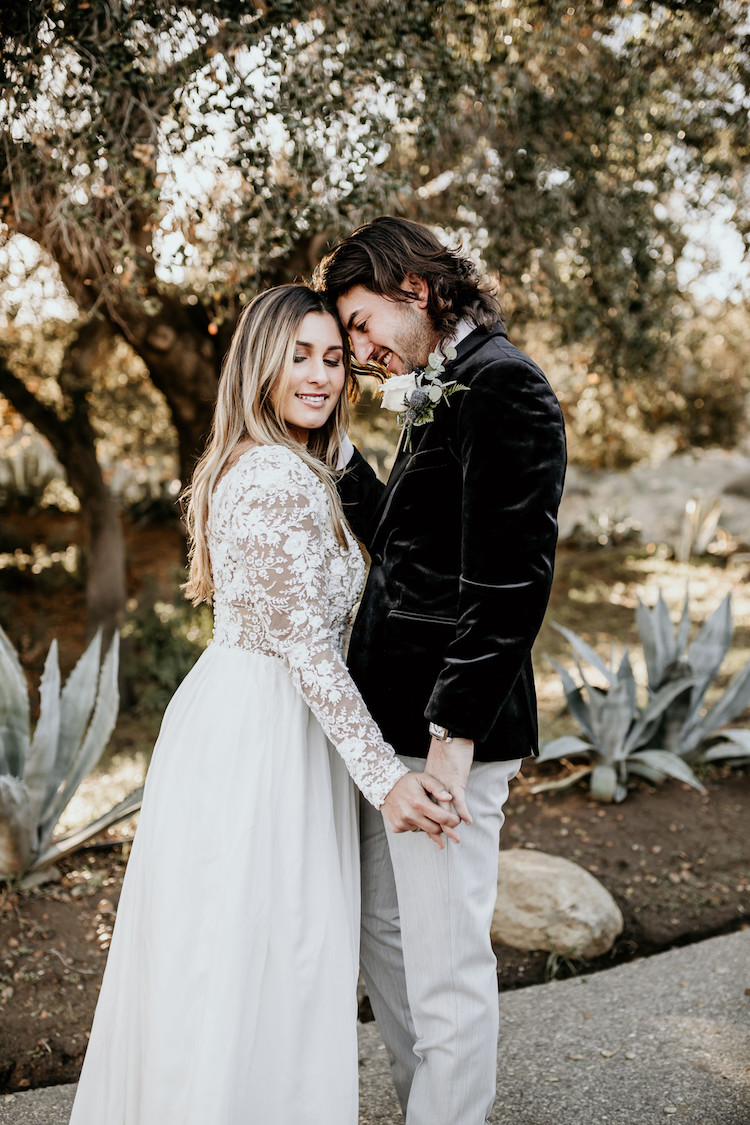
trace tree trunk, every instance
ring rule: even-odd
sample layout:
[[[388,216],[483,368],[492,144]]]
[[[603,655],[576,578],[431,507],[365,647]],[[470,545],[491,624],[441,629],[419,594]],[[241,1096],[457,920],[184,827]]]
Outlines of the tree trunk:
[[[79,498],[87,530],[86,581],[87,634],[92,635],[100,626],[103,631],[103,642],[106,649],[113,633],[122,623],[126,600],[125,549],[120,517],[102,475],[93,446],[86,441],[86,433],[77,427],[78,433],[72,433],[64,456],[61,450],[55,450],[66,470],[70,486]]]
[[[177,434],[180,479],[184,487],[189,483],[196,461],[202,452],[210,432],[220,373],[221,359],[215,340],[209,333],[209,318],[203,306],[190,306],[178,299],[160,295],[160,312],[155,316],[140,315],[131,307],[119,317],[117,325],[147,366],[152,382],[165,396]]]
[[[124,541],[119,515],[105,481],[96,456],[95,434],[90,422],[86,392],[90,383],[93,358],[104,334],[110,335],[109,327],[102,321],[85,325],[66,354],[65,369],[60,380],[70,412],[66,420],[61,419],[56,412],[39,401],[0,357],[0,391],[11,403],[51,444],[66,473],[70,485],[79,500],[87,531],[87,541],[85,553],[86,583],[87,633],[92,634],[102,626],[105,644],[122,622],[126,599]]]

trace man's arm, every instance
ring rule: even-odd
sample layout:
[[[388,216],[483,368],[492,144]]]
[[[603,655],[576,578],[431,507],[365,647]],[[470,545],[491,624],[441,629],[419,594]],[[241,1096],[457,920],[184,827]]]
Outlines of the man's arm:
[[[372,469],[355,447],[342,475],[337,482],[337,488],[342,501],[345,515],[355,535],[369,550],[374,529],[374,515],[385,488]]]
[[[487,738],[510,694],[542,622],[551,586],[557,530],[556,517],[564,480],[565,442],[562,414],[551,388],[533,363],[521,359],[491,363],[475,376],[469,389],[457,397],[459,450],[463,471],[461,569],[457,625],[425,713],[427,718],[466,738],[481,741]],[[451,788],[434,764],[429,768]]]

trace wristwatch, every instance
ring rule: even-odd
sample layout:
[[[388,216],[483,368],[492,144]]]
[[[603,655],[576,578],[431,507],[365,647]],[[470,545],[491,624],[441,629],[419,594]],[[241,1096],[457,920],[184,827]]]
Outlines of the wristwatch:
[[[442,742],[449,743],[453,741],[453,735],[447,728],[433,722],[429,722],[429,732],[432,737]]]

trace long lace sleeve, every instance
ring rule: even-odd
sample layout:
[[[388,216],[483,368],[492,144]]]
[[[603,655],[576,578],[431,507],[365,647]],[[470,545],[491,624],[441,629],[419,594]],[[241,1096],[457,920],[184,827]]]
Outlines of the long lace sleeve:
[[[327,497],[323,486],[295,455],[278,449],[275,467],[266,464],[266,471],[246,473],[242,489],[235,494],[226,531],[243,602],[253,621],[248,623],[253,634],[262,633],[264,648],[282,659],[296,687],[341,756],[355,784],[374,806],[379,807],[392,787],[407,770],[386,742],[370,715],[346,667],[331,618],[331,584],[336,582],[336,568],[326,547],[332,539]],[[244,612],[235,595],[234,613]]]

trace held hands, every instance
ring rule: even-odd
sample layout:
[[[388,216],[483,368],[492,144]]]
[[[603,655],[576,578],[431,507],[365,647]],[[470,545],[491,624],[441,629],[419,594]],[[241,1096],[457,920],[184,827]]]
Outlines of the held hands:
[[[452,805],[458,817],[468,826],[473,822],[465,801],[465,791],[474,752],[474,743],[470,739],[455,737],[449,742],[444,742],[432,737],[426,762],[425,770],[443,782],[445,787],[452,795]]]
[[[429,836],[440,849],[445,847],[445,835],[457,843],[461,840],[454,828],[460,823],[459,818],[450,807],[450,802],[456,800],[442,783],[429,773],[410,772],[402,776],[389,792],[380,808],[385,820],[391,830],[396,833],[421,830]],[[447,803],[448,807],[437,802]]]

